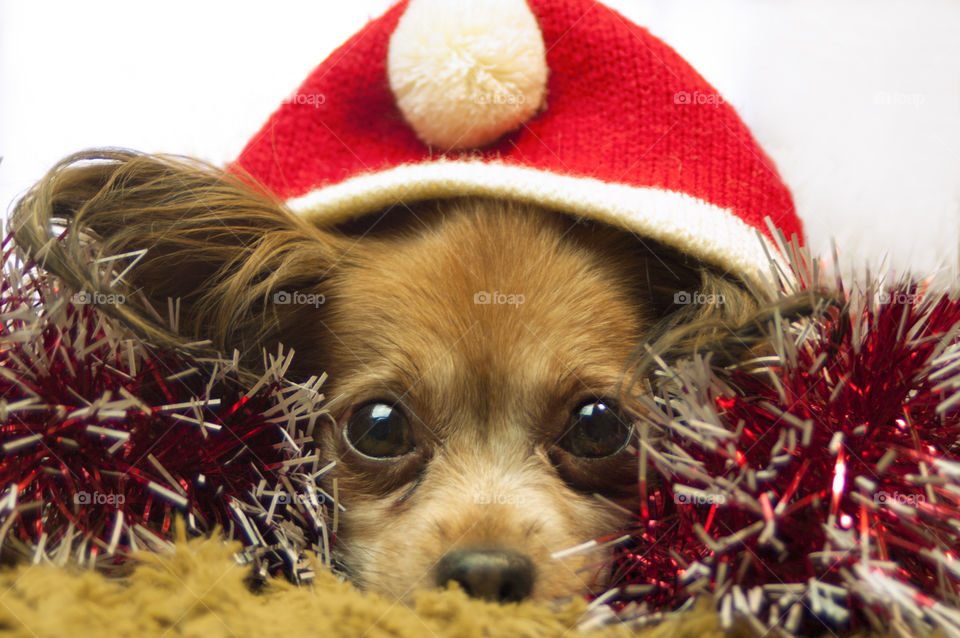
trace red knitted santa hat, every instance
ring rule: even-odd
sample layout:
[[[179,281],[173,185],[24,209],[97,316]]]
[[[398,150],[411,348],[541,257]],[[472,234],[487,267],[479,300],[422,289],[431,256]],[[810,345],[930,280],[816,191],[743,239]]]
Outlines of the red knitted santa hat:
[[[765,216],[788,237],[803,235],[789,192],[772,163],[734,111],[696,71],[668,46],[614,11],[591,0],[404,0],[370,23],[327,58],[280,107],[241,153],[232,169],[246,171],[304,215],[324,225],[417,200],[469,195],[484,195],[521,200],[622,226],[749,279],[770,269],[767,253],[776,254]]]

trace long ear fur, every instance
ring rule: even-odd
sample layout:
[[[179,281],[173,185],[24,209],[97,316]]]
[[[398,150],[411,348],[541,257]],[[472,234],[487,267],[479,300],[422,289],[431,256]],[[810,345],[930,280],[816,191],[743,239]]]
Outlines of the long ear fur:
[[[113,267],[114,274],[136,261],[123,278],[146,298],[148,305],[128,302],[103,308],[154,343],[183,348],[190,339],[210,339],[214,349],[227,352],[237,344],[243,360],[256,368],[264,347],[272,348],[283,334],[285,346],[317,348],[311,336],[318,323],[315,306],[276,306],[271,299],[278,290],[320,294],[325,278],[343,251],[342,240],[301,220],[274,198],[240,178],[199,161],[178,157],[141,154],[126,150],[99,149],[77,153],[61,161],[17,204],[12,218],[16,243],[27,253],[69,285],[95,294],[118,291],[90,262],[90,245],[95,245],[100,257],[128,255]],[[151,306],[166,314],[168,299],[179,299],[180,325],[170,327]],[[50,241],[65,227],[63,241]]]
[[[631,364],[635,372],[626,387],[633,388],[644,379],[650,379],[659,365],[658,360],[672,362],[697,355],[711,355],[713,364],[723,367],[748,365],[758,357],[774,354],[771,331],[776,321],[787,323],[808,320],[832,312],[842,321],[842,301],[833,293],[825,289],[811,288],[790,294],[776,294],[770,290],[758,290],[702,265],[697,268],[700,283],[686,292],[709,302],[674,306],[650,331],[648,341],[636,350]]]

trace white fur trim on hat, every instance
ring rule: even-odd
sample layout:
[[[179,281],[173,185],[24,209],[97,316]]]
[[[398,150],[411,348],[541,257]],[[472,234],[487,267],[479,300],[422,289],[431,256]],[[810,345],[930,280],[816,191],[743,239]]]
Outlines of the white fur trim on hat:
[[[525,0],[411,0],[390,40],[387,60],[388,80],[400,111],[422,141],[445,150],[479,147],[492,142],[525,122],[540,108],[546,90],[547,70],[544,44],[538,25]]]
[[[595,179],[544,172],[533,168],[474,160],[445,160],[403,165],[379,172],[364,174],[287,201],[289,207],[306,218],[326,226],[398,205],[430,199],[469,196],[485,196],[529,202],[582,217],[605,222],[630,230],[641,240],[648,238],[679,250],[762,286],[774,280],[771,273],[771,258],[777,263],[782,277],[792,282],[792,275],[785,258],[773,242],[745,223],[732,212],[684,193],[605,182]]]

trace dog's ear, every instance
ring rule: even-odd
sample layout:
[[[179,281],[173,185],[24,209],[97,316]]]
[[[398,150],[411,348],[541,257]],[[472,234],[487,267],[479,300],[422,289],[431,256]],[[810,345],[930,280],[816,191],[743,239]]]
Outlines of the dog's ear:
[[[12,218],[16,244],[69,285],[93,293],[116,293],[118,272],[132,297],[146,299],[146,304],[127,303],[104,308],[153,341],[210,339],[215,348],[228,353],[236,347],[249,362],[259,361],[262,347],[273,347],[283,333],[285,346],[311,348],[311,330],[318,327],[318,308],[324,300],[324,282],[343,251],[343,239],[314,227],[289,211],[282,203],[242,178],[203,163],[179,157],[148,155],[122,150],[98,150],[79,153],[63,160],[17,204]],[[179,324],[172,328],[166,319],[169,299],[179,300]],[[110,277],[101,276],[90,260],[93,245],[101,264],[110,263]],[[65,238],[52,243],[51,238],[65,229]],[[122,256],[114,261],[103,261],[104,257]],[[308,303],[283,303],[297,299]]]
[[[812,316],[827,306],[839,307],[839,301],[823,291],[807,290],[788,295],[776,295],[702,262],[678,250],[606,225],[581,221],[569,234],[570,239],[582,241],[621,267],[620,279],[651,322],[627,367],[633,371],[621,390],[626,394],[646,388],[645,380],[652,380],[661,360],[669,363],[698,354],[711,356],[713,363],[719,366],[736,365],[773,352],[769,338],[770,326],[778,315],[780,321],[790,322]]]

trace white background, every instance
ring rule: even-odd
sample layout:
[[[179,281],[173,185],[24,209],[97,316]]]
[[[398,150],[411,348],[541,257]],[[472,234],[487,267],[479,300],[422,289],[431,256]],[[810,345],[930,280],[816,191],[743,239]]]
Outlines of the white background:
[[[732,102],[776,163],[792,189],[814,252],[825,254],[834,235],[845,260],[877,267],[885,257],[895,272],[958,274],[960,234],[960,2],[953,0],[609,0],[610,4],[672,45]],[[5,209],[58,159],[81,148],[107,145],[198,156],[222,165],[232,159],[273,110],[328,53],[392,3],[385,0],[229,3],[170,0],[156,4],[98,0],[56,3],[0,0],[0,205]]]

